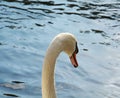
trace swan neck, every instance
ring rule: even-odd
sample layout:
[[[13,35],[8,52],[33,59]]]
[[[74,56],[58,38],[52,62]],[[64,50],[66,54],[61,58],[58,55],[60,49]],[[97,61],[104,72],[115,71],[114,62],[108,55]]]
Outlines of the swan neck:
[[[56,43],[52,43],[48,48],[48,50],[47,50],[43,65],[42,76],[42,98],[56,98],[55,88],[54,81],[54,75],[55,63],[58,56],[62,50],[60,46],[61,45],[59,45]]]

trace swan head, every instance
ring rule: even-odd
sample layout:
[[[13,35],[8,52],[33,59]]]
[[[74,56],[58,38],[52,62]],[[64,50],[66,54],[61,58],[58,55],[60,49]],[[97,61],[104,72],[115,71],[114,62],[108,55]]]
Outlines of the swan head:
[[[78,67],[78,63],[76,58],[76,54],[77,54],[79,50],[78,51],[77,41],[74,35],[73,35],[69,33],[62,33],[58,35],[57,38],[61,45],[60,44],[62,51],[63,51],[68,54],[69,57],[71,61],[72,65],[74,65],[74,67]]]

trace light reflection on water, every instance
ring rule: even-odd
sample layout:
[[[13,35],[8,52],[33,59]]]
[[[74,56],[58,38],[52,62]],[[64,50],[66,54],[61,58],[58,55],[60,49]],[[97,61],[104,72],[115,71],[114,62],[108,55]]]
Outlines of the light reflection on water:
[[[46,49],[53,37],[57,34],[61,32],[70,32],[74,34],[77,38],[80,52],[77,57],[80,66],[76,69],[71,65],[68,58],[65,54],[61,54],[57,61],[56,68],[56,88],[58,97],[65,98],[102,98],[119,98],[120,86],[120,77],[119,79],[120,71],[120,54],[119,50],[120,40],[120,10],[120,2],[117,0],[109,0],[101,1],[103,0],[95,1],[97,0],[87,1],[68,0],[56,1],[46,1],[32,0],[34,1],[26,0],[1,0],[0,3],[0,78],[0,98],[14,97],[27,98],[41,98],[41,73],[42,63],[45,53]]]

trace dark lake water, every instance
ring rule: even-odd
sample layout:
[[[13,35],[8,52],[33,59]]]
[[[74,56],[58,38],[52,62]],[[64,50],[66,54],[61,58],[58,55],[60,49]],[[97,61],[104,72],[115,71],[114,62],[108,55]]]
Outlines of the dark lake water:
[[[79,49],[79,53],[77,56],[78,61],[80,66],[77,69],[72,66],[67,55],[63,53],[58,57],[57,61],[55,74],[56,76],[56,86],[57,94],[58,98],[120,98],[120,0],[55,0],[51,1],[47,0],[0,0],[0,98],[12,98],[16,97],[21,98],[42,98],[41,93],[41,78],[42,64],[46,50],[50,42],[54,36],[62,32],[69,32],[73,34],[77,37]]]

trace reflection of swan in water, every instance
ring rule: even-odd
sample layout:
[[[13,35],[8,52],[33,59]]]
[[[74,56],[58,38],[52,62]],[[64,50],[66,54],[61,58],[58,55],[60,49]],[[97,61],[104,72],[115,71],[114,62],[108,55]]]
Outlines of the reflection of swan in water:
[[[43,65],[42,76],[42,98],[56,98],[55,90],[54,85],[54,71],[56,59],[60,53],[61,52],[63,51],[67,53],[70,58],[71,61],[75,68],[76,66],[77,68],[78,64],[76,59],[76,55],[78,52],[77,43],[75,38],[72,34],[68,33],[62,33],[58,35],[57,35],[53,40],[49,47],[48,46],[48,50],[47,50]]]

